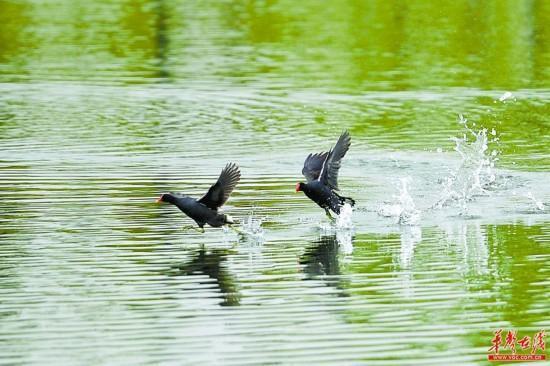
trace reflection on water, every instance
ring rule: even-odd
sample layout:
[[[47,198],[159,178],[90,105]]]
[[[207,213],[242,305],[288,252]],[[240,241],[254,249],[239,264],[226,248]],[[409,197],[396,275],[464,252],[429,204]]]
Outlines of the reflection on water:
[[[548,301],[550,262],[550,205],[548,143],[550,6],[548,1],[487,1],[407,2],[390,0],[325,2],[276,0],[248,2],[138,0],[106,1],[0,1],[0,363],[5,364],[338,364],[476,364],[484,361],[492,332],[501,326],[527,333],[549,328]],[[343,192],[358,200],[345,230],[328,225],[318,207],[293,191],[305,156],[345,128],[350,130],[354,141],[339,176]],[[224,210],[242,222],[243,237],[211,228],[204,234],[180,231],[189,219],[176,211],[157,207],[153,201],[161,192],[174,191],[200,197],[215,179],[221,160],[239,162],[244,176]],[[460,139],[465,129],[455,119],[462,113],[473,132],[486,130],[500,139],[493,148],[484,138]],[[392,211],[380,216],[376,209],[390,201]],[[467,203],[467,213],[452,203],[455,196]],[[406,176],[398,188],[391,184]],[[447,204],[433,204],[445,196]]]
[[[193,2],[154,0],[86,2],[56,0],[43,7],[38,3],[1,2],[0,7],[0,34],[5,35],[1,40],[0,57],[3,66],[0,75],[12,79],[50,80],[59,78],[110,81],[115,75],[118,81],[136,82],[190,80],[210,80],[214,77],[245,82],[268,82],[288,87],[288,83],[305,87],[323,87],[358,91],[368,89],[388,90],[419,89],[437,86],[454,86],[486,88],[548,87],[548,29],[542,25],[550,23],[547,1],[517,2],[474,2],[462,0],[439,6],[421,2],[404,6],[398,1],[379,0],[367,2],[353,0],[320,5],[315,1],[290,2],[286,0],[261,2],[234,1],[230,3],[209,1]]]
[[[408,268],[410,265],[414,254],[414,250],[416,245],[421,242],[422,238],[422,231],[421,227],[417,226],[405,225],[401,227],[401,239],[400,264],[402,268]]]
[[[214,249],[207,252],[206,248],[202,247],[201,249],[191,254],[191,259],[184,263],[173,266],[170,274],[174,276],[206,276],[215,281],[215,285],[219,288],[223,300],[219,305],[226,306],[232,306],[239,305],[240,296],[237,290],[234,280],[227,270],[225,262],[231,251],[222,249]],[[198,283],[208,286],[210,281],[203,283]],[[196,290],[194,288],[190,290]]]
[[[339,275],[343,274],[341,270],[342,252],[342,248],[336,234],[331,235],[324,235],[307,247],[304,253],[300,258],[300,262],[306,275],[306,279],[321,279],[329,286],[334,287],[339,290],[337,294],[338,297],[347,297],[345,289],[348,285],[348,281]]]
[[[489,255],[488,250],[487,235],[483,232],[479,222],[473,222],[458,226],[455,226],[446,230],[447,242],[452,244],[457,252],[463,257],[463,261],[460,267],[460,271],[466,274],[470,272],[481,275],[488,272],[488,259]]]
[[[313,246],[308,247],[299,262],[304,266],[304,270],[311,278],[315,278],[316,276],[331,275],[339,275],[340,273],[338,254],[339,254],[339,245],[335,235],[328,236],[323,236],[317,241],[313,242]]]

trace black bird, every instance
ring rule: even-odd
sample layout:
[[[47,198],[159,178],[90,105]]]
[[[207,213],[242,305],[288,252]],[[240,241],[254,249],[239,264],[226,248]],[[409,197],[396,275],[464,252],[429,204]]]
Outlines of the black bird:
[[[216,183],[210,187],[208,191],[203,197],[198,200],[188,196],[177,196],[171,193],[162,194],[155,202],[166,202],[175,205],[185,214],[194,220],[199,227],[199,231],[204,232],[204,225],[207,224],[213,227],[220,227],[224,225],[230,225],[235,223],[229,215],[219,213],[218,208],[222,206],[228,199],[233,190],[239,181],[241,176],[239,168],[235,163],[228,163],[222,171]]]
[[[333,221],[334,219],[330,214],[330,210],[338,215],[342,206],[347,202],[352,206],[356,203],[352,198],[340,196],[336,191],[339,190],[337,180],[342,158],[345,156],[351,144],[351,138],[348,132],[344,131],[339,138],[335,146],[327,152],[309,154],[304,163],[302,174],[307,178],[307,183],[299,182],[296,186],[296,192],[303,191],[307,197],[316,202],[319,206],[325,210],[327,216]]]

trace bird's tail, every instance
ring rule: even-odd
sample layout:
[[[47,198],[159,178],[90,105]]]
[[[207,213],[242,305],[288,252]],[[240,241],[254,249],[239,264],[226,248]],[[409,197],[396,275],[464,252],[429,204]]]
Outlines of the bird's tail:
[[[336,195],[338,198],[341,205],[344,205],[346,203],[350,204],[353,207],[355,204],[355,200],[349,197],[344,197],[337,194]]]

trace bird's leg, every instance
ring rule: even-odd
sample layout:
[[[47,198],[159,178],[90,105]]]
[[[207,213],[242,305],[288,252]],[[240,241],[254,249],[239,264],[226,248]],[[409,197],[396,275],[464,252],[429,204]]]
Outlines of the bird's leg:
[[[205,231],[204,227],[200,227],[198,228],[194,228],[197,232],[204,233]]]
[[[237,233],[238,234],[242,234],[240,235],[244,234],[243,231],[237,228],[230,224],[227,224],[227,228],[228,227]]]
[[[337,219],[333,218],[328,209],[325,209],[325,211],[326,215],[333,224],[336,220]]]

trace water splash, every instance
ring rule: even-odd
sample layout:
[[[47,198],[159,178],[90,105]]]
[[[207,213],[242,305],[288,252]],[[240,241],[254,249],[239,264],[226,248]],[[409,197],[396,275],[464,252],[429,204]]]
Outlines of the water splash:
[[[410,177],[399,178],[400,185],[399,188],[399,195],[394,195],[394,203],[381,205],[377,211],[379,215],[386,217],[396,217],[399,224],[406,225],[414,225],[419,222],[421,211],[417,209],[413,199],[409,192],[409,185],[412,180]]]
[[[241,238],[245,238],[254,242],[260,243],[264,241],[264,230],[262,226],[262,219],[251,214],[247,216],[247,217],[240,221],[238,228],[223,226],[224,237],[227,237],[227,234],[235,233],[236,232]]]
[[[339,245],[339,249],[341,253],[345,255],[349,255],[353,253],[353,231],[349,230],[340,230],[336,232],[336,238]]]
[[[524,196],[532,201],[537,209],[544,212],[545,208],[544,204],[533,195],[532,192],[527,192]]]
[[[323,235],[335,235],[339,245],[340,252],[346,255],[353,253],[353,241],[354,227],[352,219],[353,210],[352,206],[346,203],[341,207],[340,214],[336,216],[335,222],[330,223],[322,222],[318,224],[319,229]]]
[[[336,227],[339,229],[344,229],[348,230],[353,229],[353,224],[352,220],[353,208],[350,204],[346,203],[341,207],[340,212],[340,213],[336,218]]]
[[[241,221],[240,230],[245,234],[251,236],[263,237],[264,233],[264,230],[262,226],[262,218],[256,217],[252,214],[249,214],[245,219]]]
[[[489,152],[489,144],[498,142],[498,137],[495,137],[490,141],[486,128],[476,131],[469,127],[467,119],[459,114],[459,122],[464,126],[465,132],[461,138],[453,137],[452,139],[455,143],[455,149],[460,155],[462,160],[458,169],[450,174],[443,182],[444,188],[442,197],[433,207],[440,208],[455,203],[465,211],[467,207],[467,202],[473,199],[474,196],[487,194],[487,189],[496,181],[496,175],[494,167],[498,159],[499,150],[494,149]],[[496,136],[496,131],[492,128],[491,135]]]
[[[506,101],[512,98],[515,100],[515,99],[512,93],[508,91],[507,91],[501,96],[500,96],[498,100],[501,102],[506,103]]]
[[[348,255],[353,253],[353,241],[354,227],[352,221],[353,208],[348,204],[343,205],[341,208],[340,215],[337,216],[335,223],[329,223],[323,222],[318,225],[322,236],[335,235],[339,246],[339,251],[343,254]]]

